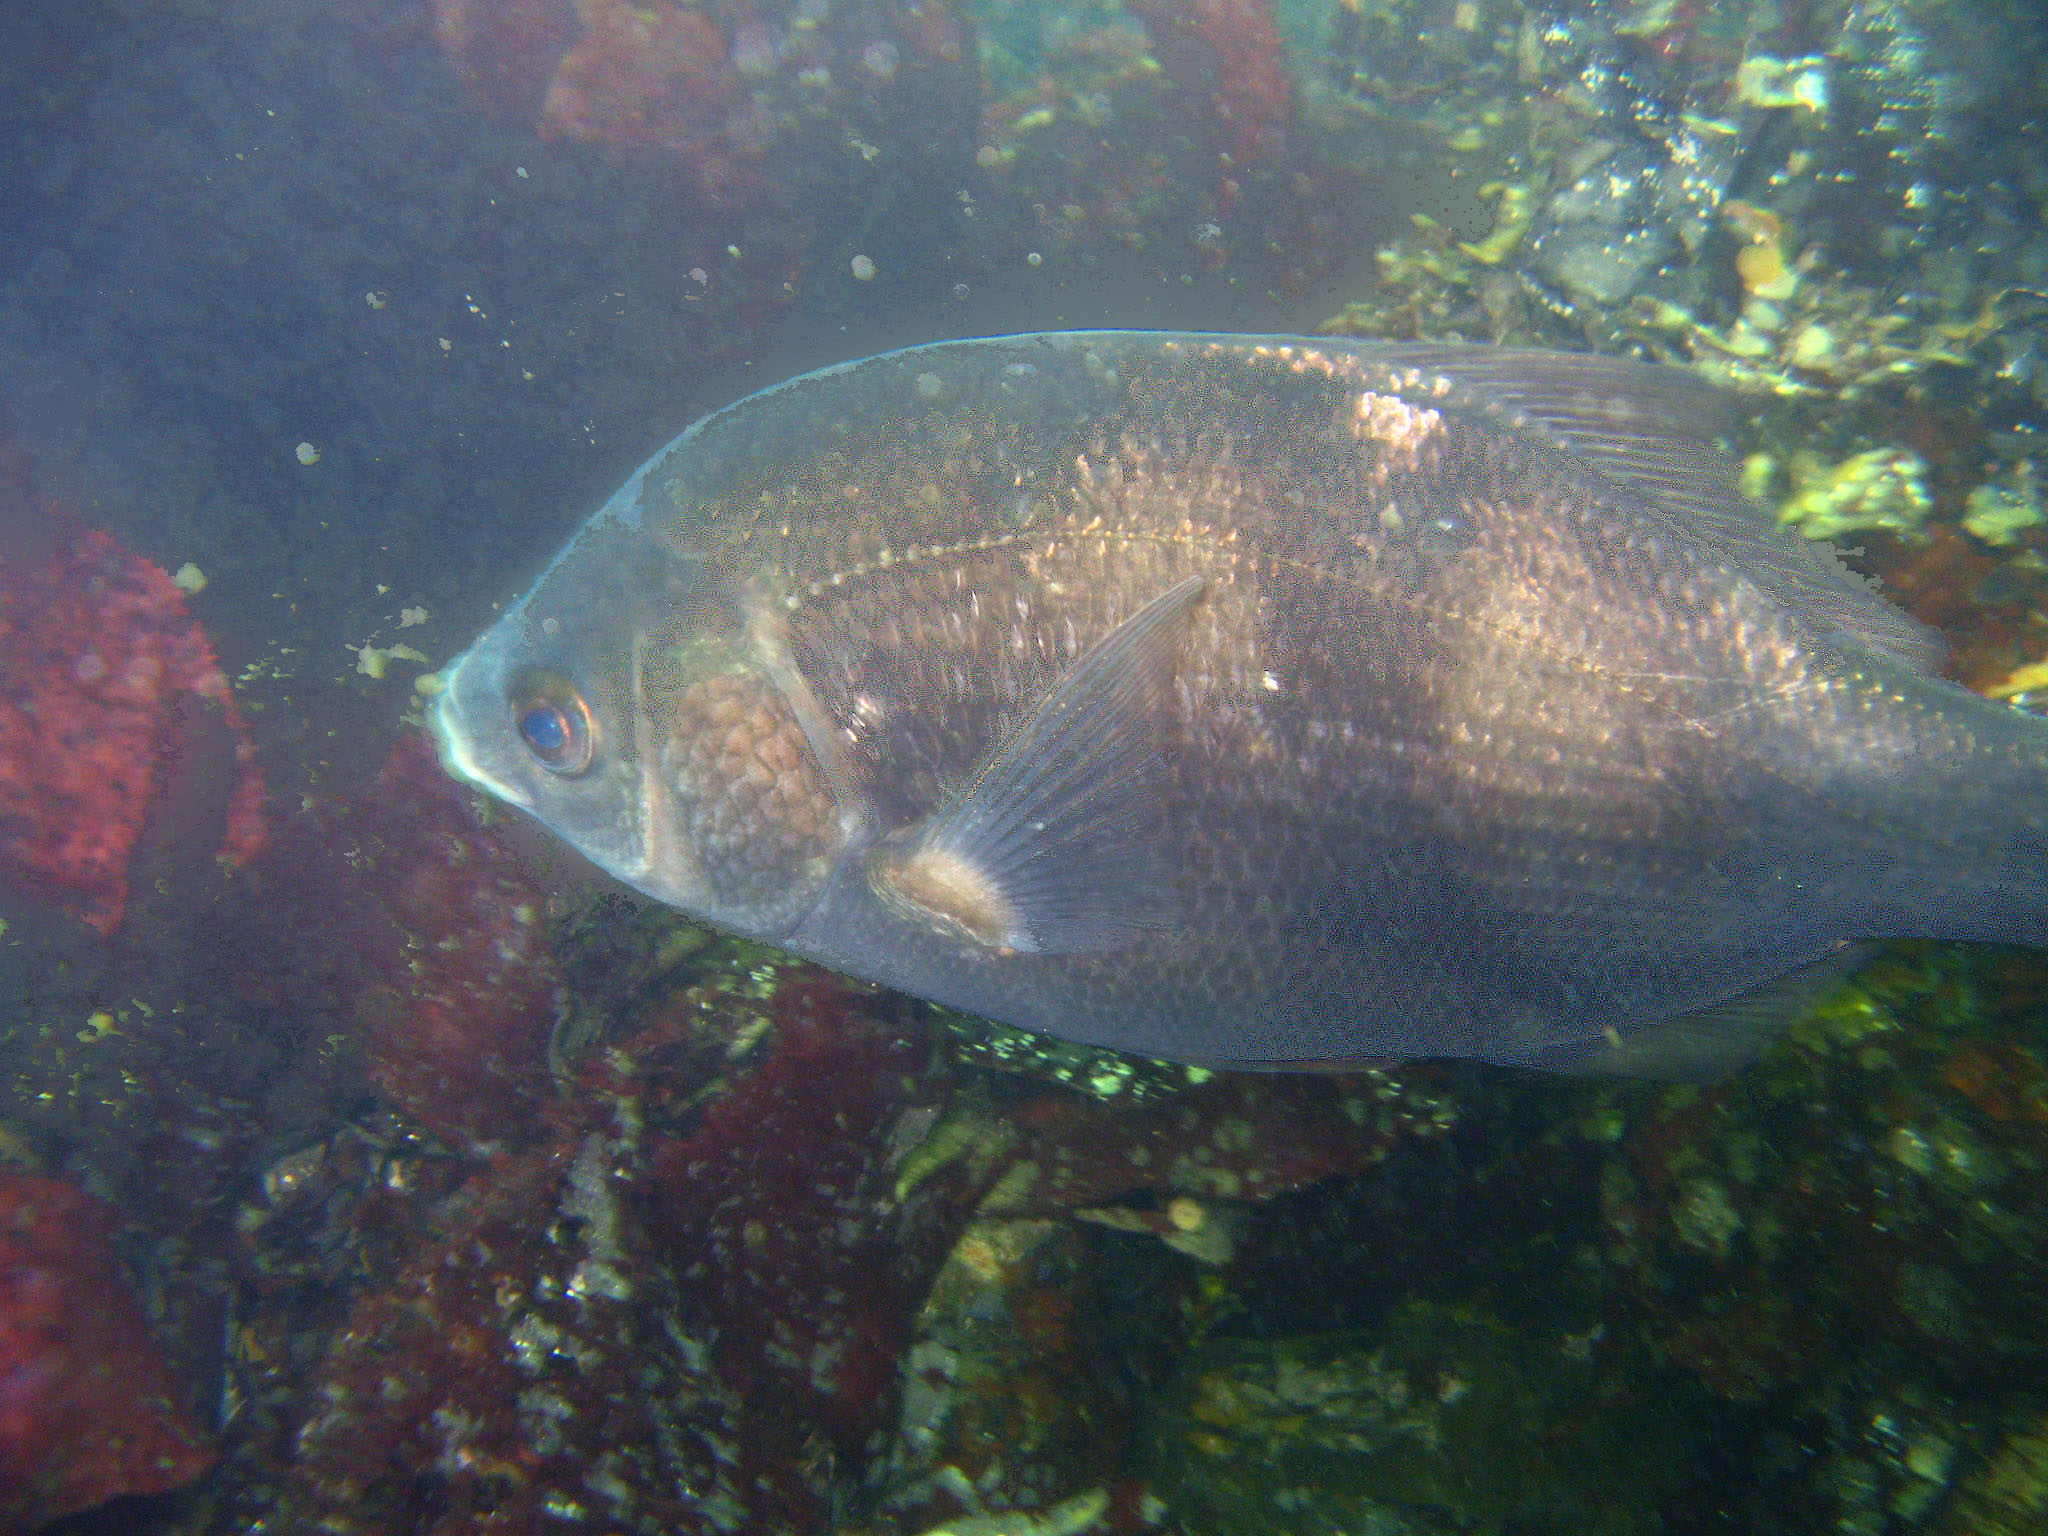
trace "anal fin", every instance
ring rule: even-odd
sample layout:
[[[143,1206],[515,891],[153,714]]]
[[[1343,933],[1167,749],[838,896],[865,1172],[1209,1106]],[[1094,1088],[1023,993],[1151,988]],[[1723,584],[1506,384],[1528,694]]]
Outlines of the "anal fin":
[[[1794,1020],[1822,1001],[1873,955],[1877,945],[1847,944],[1828,955],[1725,1002],[1632,1030],[1620,1041],[1569,1061],[1535,1062],[1578,1074],[1604,1074],[1654,1080],[1705,1083],[1741,1070],[1783,1036]]]

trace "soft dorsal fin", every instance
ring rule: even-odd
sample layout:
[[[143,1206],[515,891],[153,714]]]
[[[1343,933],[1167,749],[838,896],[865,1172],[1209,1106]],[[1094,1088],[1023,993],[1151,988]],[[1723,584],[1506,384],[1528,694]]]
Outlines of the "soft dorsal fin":
[[[1717,446],[1734,423],[1733,401],[1692,373],[1663,365],[1591,355],[1454,345],[1404,344],[1376,348],[1371,355],[1396,367],[1436,374],[1519,430],[1536,430],[1605,477],[1626,486],[1711,545],[1821,632],[1840,630],[1922,671],[1933,671],[1941,660],[1940,642],[1822,547],[1780,528],[1768,511],[1742,495],[1731,458]]]
[[[883,900],[900,912],[991,949],[1047,953],[1111,951],[1171,922],[1174,910],[1172,872],[1164,845],[1160,735],[1189,613],[1203,591],[1204,578],[1192,575],[1149,603],[1090,648],[991,758],[957,799],[905,834],[884,843],[869,860],[869,880]]]

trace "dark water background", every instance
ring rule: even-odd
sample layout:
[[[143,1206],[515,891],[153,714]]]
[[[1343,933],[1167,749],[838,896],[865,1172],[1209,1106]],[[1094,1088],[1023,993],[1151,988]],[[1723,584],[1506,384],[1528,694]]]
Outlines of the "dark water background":
[[[563,537],[648,451],[707,409],[805,367],[942,335],[1099,323],[1293,330],[1326,316],[1340,302],[1334,277],[1278,303],[1245,281],[1099,248],[1036,271],[1024,264],[1028,230],[985,231],[959,216],[960,194],[977,186],[971,105],[928,185],[904,186],[907,170],[802,189],[778,207],[772,186],[711,207],[663,152],[551,141],[462,88],[418,4],[12,5],[0,20],[7,132],[1,143],[6,404],[51,496],[81,506],[163,563],[197,560],[213,582],[203,614],[232,655],[292,644],[305,682],[343,680],[353,665],[343,653],[412,602],[431,600],[436,660],[465,643],[489,601],[514,594]],[[862,285],[847,272],[856,247],[871,249],[886,278]],[[302,440],[320,448],[316,467],[294,459]]]

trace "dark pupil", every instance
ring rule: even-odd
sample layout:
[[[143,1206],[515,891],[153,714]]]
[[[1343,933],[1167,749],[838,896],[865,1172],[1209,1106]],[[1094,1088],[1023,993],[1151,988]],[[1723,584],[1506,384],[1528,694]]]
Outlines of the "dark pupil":
[[[554,705],[540,705],[529,710],[519,721],[521,736],[535,753],[545,759],[559,756],[568,748],[570,740],[569,723],[563,710]]]

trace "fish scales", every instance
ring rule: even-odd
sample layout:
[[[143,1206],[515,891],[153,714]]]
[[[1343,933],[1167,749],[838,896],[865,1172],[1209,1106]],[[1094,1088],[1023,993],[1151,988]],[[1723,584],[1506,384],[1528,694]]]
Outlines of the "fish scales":
[[[1736,499],[1725,463],[1704,441],[1716,403],[1686,377],[1638,364],[1483,349],[1141,333],[1055,333],[918,347],[795,379],[711,416],[653,457],[447,677],[435,721],[450,768],[535,815],[626,882],[715,922],[947,1004],[1078,1039],[1189,1059],[1287,1065],[1417,1054],[1692,1072],[1749,1048],[1750,1021],[1731,1001],[1867,938],[1904,934],[2027,940],[2041,931],[2042,728],[1916,671],[1919,637],[1874,596]],[[1614,1041],[1664,1031],[1677,1046],[1614,1058]]]

